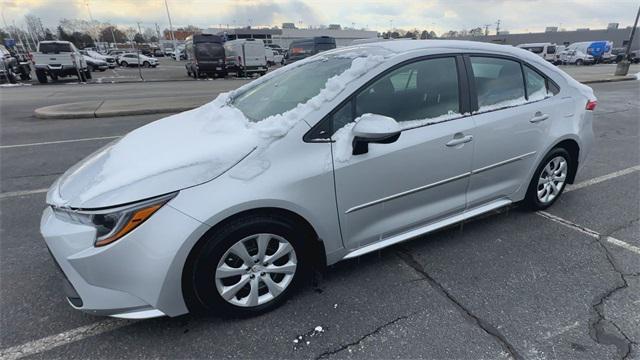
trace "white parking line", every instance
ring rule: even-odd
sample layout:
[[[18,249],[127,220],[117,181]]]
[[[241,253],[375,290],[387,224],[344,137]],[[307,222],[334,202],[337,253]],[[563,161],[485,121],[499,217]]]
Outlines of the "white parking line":
[[[13,148],[33,146],[37,146],[46,145],[66,143],[80,142],[89,141],[104,140],[120,138],[122,136],[109,136],[105,137],[101,137],[87,138],[75,139],[55,141],[46,142],[32,143],[21,144],[11,145],[4,145],[0,146],[0,149]]]
[[[638,166],[634,166],[608,174],[598,177],[573,185],[568,185],[564,192],[567,192],[577,190],[582,188],[606,181],[615,178],[629,174],[640,170],[640,165],[636,165]]]
[[[596,239],[600,239],[602,235],[595,231],[583,226],[581,226],[575,223],[544,211],[539,211],[535,213],[545,218],[582,233]],[[640,255],[640,248],[630,244],[618,239],[608,236],[605,240],[610,243],[617,246]]]
[[[18,191],[10,192],[0,193],[0,199],[8,198],[27,195],[42,193],[44,193],[48,191],[48,189],[35,189],[37,190],[32,190]]]
[[[57,347],[71,343],[125,326],[135,323],[137,321],[126,320],[110,319],[83,326],[50,336],[12,347],[0,350],[0,359],[9,360],[13,360],[32,355],[47,351]]]

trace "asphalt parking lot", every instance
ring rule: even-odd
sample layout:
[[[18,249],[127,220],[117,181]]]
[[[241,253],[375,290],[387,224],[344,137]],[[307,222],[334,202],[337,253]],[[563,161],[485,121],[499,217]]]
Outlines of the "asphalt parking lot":
[[[198,358],[317,358],[540,359],[640,359],[640,81],[592,84],[599,101],[594,124],[596,144],[576,182],[551,209],[543,213],[530,213],[516,206],[327,269],[317,281],[300,288],[294,296],[274,312],[248,319],[197,318],[192,316],[135,321],[96,317],[73,310],[63,297],[57,271],[37,230],[44,205],[44,189],[67,168],[109,141],[163,115],[92,119],[42,120],[33,117],[33,108],[79,99],[147,97],[211,93],[211,97],[239,85],[238,80],[141,84],[72,85],[63,87],[34,86],[0,90],[0,358]]]

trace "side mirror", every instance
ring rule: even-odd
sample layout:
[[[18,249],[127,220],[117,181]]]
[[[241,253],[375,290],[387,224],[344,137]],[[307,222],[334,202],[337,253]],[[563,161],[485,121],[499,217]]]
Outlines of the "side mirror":
[[[367,113],[361,116],[354,126],[352,132],[354,136],[353,143],[353,155],[360,155],[368,152],[368,143],[374,143],[387,144],[397,141],[401,133],[401,127],[394,119],[383,115]]]

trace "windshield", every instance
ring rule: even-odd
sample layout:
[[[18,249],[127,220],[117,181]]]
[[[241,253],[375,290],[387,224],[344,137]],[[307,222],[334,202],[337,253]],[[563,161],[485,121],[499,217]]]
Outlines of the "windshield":
[[[195,43],[195,53],[197,58],[202,59],[215,59],[224,57],[224,51],[222,45],[218,43]]]
[[[231,104],[243,112],[248,119],[255,122],[273,115],[281,114],[289,110],[319,94],[331,77],[341,74],[351,66],[352,59],[347,57],[339,57],[333,56],[306,63],[267,80],[249,89],[232,100]]]
[[[71,48],[69,43],[59,43],[56,42],[52,43],[40,43],[39,49],[41,53],[53,53],[68,52],[72,52]]]

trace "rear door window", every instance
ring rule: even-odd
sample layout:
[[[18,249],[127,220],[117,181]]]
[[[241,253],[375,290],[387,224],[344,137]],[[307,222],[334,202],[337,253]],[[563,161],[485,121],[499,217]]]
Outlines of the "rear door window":
[[[486,111],[493,110],[504,107],[514,106],[525,102],[525,90],[523,74],[519,62],[502,58],[482,57],[473,56],[470,58],[474,77],[479,111]]]
[[[527,96],[529,101],[535,101],[543,99],[547,97],[548,93],[546,83],[546,79],[536,71],[525,65],[524,67],[524,71],[526,83]]]

